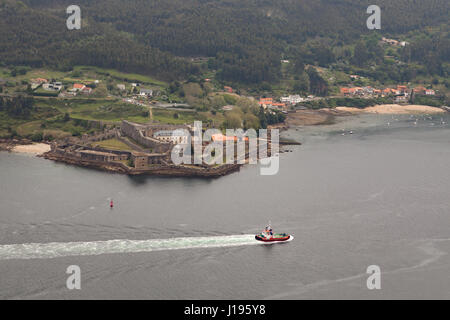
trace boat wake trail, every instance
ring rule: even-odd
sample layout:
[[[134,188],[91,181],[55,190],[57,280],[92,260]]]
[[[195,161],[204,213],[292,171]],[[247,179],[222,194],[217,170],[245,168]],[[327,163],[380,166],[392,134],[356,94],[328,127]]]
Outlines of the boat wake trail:
[[[254,239],[254,235],[228,235],[230,236],[185,237],[165,239],[131,240],[120,239],[103,241],[77,242],[32,243],[22,244],[0,245],[0,260],[23,259],[47,259],[72,256],[83,256],[122,253],[134,253],[183,249],[206,248],[229,247],[238,246],[257,245],[262,244]]]

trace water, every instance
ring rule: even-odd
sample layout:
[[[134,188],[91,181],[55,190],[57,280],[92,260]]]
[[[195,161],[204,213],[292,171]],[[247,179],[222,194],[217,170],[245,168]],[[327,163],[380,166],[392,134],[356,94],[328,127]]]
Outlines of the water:
[[[292,152],[281,154],[280,171],[276,176],[260,176],[258,166],[246,166],[238,173],[214,180],[176,178],[130,177],[60,164],[26,155],[0,153],[0,299],[129,299],[302,299],[363,298],[376,299],[401,298],[450,299],[450,201],[447,193],[450,188],[450,129],[448,116],[421,117],[415,125],[415,117],[365,115],[343,120],[335,125],[288,130],[283,135],[303,142],[302,146],[288,147]],[[253,240],[253,235],[261,230],[270,219],[276,231],[292,233],[296,238],[292,242],[266,246]],[[366,268],[373,264],[381,266],[383,289],[368,291]],[[69,291],[66,287],[66,268],[77,264],[81,269],[81,290]],[[115,209],[109,209],[109,199],[114,199]]]

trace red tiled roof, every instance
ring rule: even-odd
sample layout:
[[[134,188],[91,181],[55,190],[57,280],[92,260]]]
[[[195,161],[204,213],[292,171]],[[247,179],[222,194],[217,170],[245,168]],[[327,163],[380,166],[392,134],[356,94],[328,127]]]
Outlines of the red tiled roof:
[[[85,85],[76,83],[76,84],[73,85],[73,88],[78,89],[82,89],[86,86]]]

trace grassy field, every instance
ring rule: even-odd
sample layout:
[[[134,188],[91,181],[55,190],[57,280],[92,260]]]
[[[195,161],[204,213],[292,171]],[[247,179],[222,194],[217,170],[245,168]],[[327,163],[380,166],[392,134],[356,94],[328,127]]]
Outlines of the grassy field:
[[[15,119],[8,116],[6,112],[2,111],[0,111],[0,138],[7,137],[9,137],[11,133],[11,130],[15,130],[18,126],[27,122],[27,120]]]
[[[121,72],[113,69],[106,69],[97,67],[85,66],[78,66],[74,68],[74,71],[77,71],[85,73],[93,72],[100,75],[104,77],[112,77],[122,81],[133,82],[137,82],[145,84],[158,86],[163,87],[167,87],[167,83],[155,79],[149,76],[137,74]]]
[[[108,101],[100,101],[102,100],[91,103],[79,104],[71,107],[70,115],[73,118],[88,120],[104,120],[114,122],[119,122],[125,119],[131,121],[146,122],[150,121],[148,113],[148,109],[143,107],[125,103],[118,101],[114,102]]]
[[[128,145],[117,139],[111,139],[107,140],[101,141],[94,143],[94,144],[100,147],[107,149],[116,150],[133,151],[133,149],[128,146]]]

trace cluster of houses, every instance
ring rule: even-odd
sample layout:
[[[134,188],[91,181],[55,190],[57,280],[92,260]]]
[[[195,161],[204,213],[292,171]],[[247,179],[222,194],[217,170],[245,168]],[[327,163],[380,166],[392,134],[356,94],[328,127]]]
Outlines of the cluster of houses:
[[[31,89],[34,90],[40,87],[42,87],[43,90],[51,92],[59,92],[63,90],[64,86],[62,82],[58,81],[50,81],[43,78],[31,79]],[[75,83],[72,88],[68,89],[65,95],[70,95],[75,96],[79,93],[86,94],[90,94],[93,89],[83,84]]]
[[[280,98],[280,102],[276,102],[273,98],[260,98],[259,103],[260,106],[264,108],[273,109],[284,111],[286,112],[289,106],[293,106],[297,105],[302,102],[307,101],[314,99],[314,96],[311,95],[306,98],[304,98],[297,94],[298,95],[294,95],[284,96]]]
[[[150,98],[154,96],[154,91],[151,89],[149,89],[141,88],[139,83],[132,83],[131,85],[134,91],[135,88],[139,88],[138,95],[142,97]],[[126,85],[124,84],[117,84],[117,89],[120,91],[126,91]]]
[[[400,41],[393,39],[391,39],[383,37],[381,41],[383,43],[395,46],[399,46],[404,47],[408,45],[409,45],[409,43],[405,41]]]
[[[68,89],[67,92],[70,95],[76,96],[79,93],[85,94],[89,94],[92,92],[92,88],[86,86],[86,85],[78,83],[75,83],[72,88]]]
[[[288,95],[290,96],[281,97],[280,100],[283,103],[292,104],[290,105],[295,105],[299,103],[304,101],[304,97],[303,99],[300,95]]]
[[[265,109],[274,109],[285,110],[287,107],[286,103],[280,102],[275,102],[273,98],[261,98],[259,102],[259,105]]]
[[[433,96],[437,93],[431,89],[427,89],[423,87],[417,87],[410,89],[406,86],[401,85],[397,85],[397,87],[393,88],[377,89],[370,86],[362,87],[354,87],[348,88],[344,87],[340,89],[340,93],[345,96],[362,97],[372,97],[376,96],[381,97],[391,96],[395,96],[397,102],[406,102],[409,98],[412,93],[422,95],[428,95]]]

